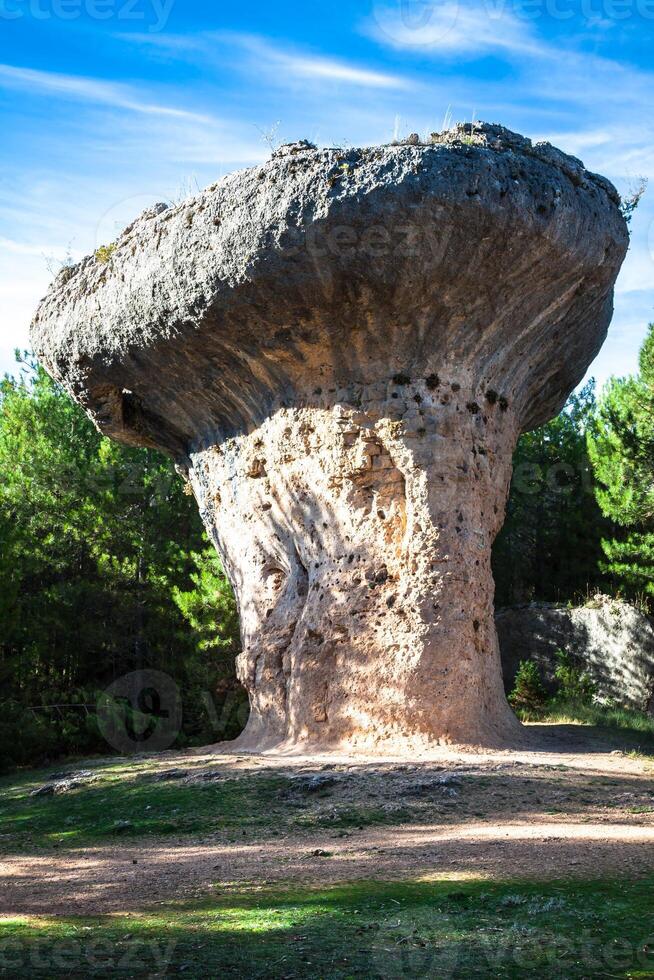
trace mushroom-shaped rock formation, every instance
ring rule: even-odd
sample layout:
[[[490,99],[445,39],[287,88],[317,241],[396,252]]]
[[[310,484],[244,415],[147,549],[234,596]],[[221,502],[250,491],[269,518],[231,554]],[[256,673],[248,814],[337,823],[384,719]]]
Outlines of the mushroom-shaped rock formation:
[[[557,413],[601,346],[611,317],[613,285],[628,245],[627,230],[613,185],[547,144],[535,144],[498,126],[478,125],[403,144],[360,149],[318,149],[304,142],[281,148],[267,163],[226,177],[194,198],[171,208],[161,204],[134,221],[110,249],[61,271],[33,321],[33,343],[44,365],[85,408],[102,432],[124,442],[168,450],[188,479],[237,595],[243,646],[237,671],[250,696],[251,715],[240,745],[403,746],[408,750],[438,742],[500,744],[518,736],[519,727],[505,700],[494,620],[490,546],[502,523],[517,437]]]

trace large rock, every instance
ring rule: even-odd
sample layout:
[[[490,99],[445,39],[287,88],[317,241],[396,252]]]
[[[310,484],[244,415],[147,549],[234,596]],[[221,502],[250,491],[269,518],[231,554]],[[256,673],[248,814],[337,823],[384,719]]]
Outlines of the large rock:
[[[233,174],[177,207],[159,206],[132,223],[114,246],[59,275],[35,317],[32,340],[44,365],[85,408],[103,432],[126,443],[167,449],[191,485],[237,595],[244,644],[237,670],[250,695],[251,714],[242,745],[426,745],[438,740],[495,744],[516,738],[520,730],[505,700],[494,622],[490,548],[503,519],[514,445],[520,433],[554,416],[601,346],[611,317],[613,285],[627,248],[627,231],[613,186],[547,144],[535,145],[499,126],[462,127],[430,142],[357,149],[316,149],[305,143],[284,147],[265,165]]]
[[[522,660],[536,661],[548,689],[553,692],[556,688],[554,674],[557,650],[565,651],[580,669],[588,672],[597,687],[598,694],[622,706],[654,713],[654,625],[649,617],[626,602],[601,596],[581,607],[571,607],[540,603],[499,610],[496,617],[506,690],[512,689],[518,664]]]

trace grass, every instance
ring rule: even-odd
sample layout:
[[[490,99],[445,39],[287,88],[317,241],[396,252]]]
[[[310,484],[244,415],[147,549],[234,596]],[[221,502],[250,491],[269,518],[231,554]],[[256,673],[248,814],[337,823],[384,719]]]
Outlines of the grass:
[[[284,808],[283,801],[277,797],[288,781],[281,777],[259,775],[185,785],[176,780],[155,782],[147,769],[126,762],[97,770],[99,777],[96,781],[61,795],[32,797],[30,792],[47,780],[47,772],[8,777],[0,781],[0,850],[35,849],[54,846],[79,846],[108,839],[176,835],[209,835],[216,832],[236,838],[262,827],[267,827]]]
[[[646,754],[654,754],[654,716],[639,711],[622,708],[560,700],[556,699],[547,703],[541,711],[516,711],[522,721],[564,724],[579,724],[592,727],[609,736],[618,735],[624,746],[639,750]]]
[[[350,978],[487,977],[654,977],[654,881],[526,882],[444,881],[362,882],[326,888],[234,888],[196,904],[162,904],[148,911],[99,917],[19,918],[0,920],[0,974],[14,977],[91,976],[133,977],[168,976],[239,978],[327,978],[337,980]]]
[[[288,831],[294,828],[309,830],[358,828],[407,822],[417,817],[407,806],[390,808],[340,803],[325,809],[311,809],[308,803],[331,797],[329,792],[306,797],[292,795],[292,780],[283,775],[243,773],[227,778],[187,783],[176,779],[158,781],[151,766],[127,761],[94,768],[98,779],[61,795],[31,796],[32,791],[48,781],[48,771],[15,774],[0,779],[0,853],[32,852],[57,847],[62,849],[121,839],[143,839],[166,836],[207,838],[216,835],[223,841],[238,840],[262,832]]]

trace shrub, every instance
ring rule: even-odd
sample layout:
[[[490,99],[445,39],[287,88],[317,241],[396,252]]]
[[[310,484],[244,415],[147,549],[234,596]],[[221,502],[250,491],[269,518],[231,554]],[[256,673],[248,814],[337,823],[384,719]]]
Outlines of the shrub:
[[[98,263],[103,264],[107,264],[110,260],[116,248],[115,242],[108,245],[102,245],[95,251],[94,255]]]
[[[596,688],[589,675],[574,664],[568,654],[563,650],[559,650],[555,653],[557,664],[554,675],[559,686],[556,697],[557,700],[590,705],[596,692]]]
[[[514,708],[529,711],[537,710],[545,704],[546,695],[537,665],[533,661],[525,660],[519,663],[515,678],[513,689],[509,696],[509,701]]]

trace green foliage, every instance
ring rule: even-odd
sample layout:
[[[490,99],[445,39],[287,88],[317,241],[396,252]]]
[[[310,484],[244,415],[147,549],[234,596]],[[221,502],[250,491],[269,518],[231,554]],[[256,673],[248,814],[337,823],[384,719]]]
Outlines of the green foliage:
[[[557,689],[553,697],[548,695],[543,685],[539,669],[535,661],[525,660],[519,662],[512,691],[507,698],[522,721],[540,720],[558,705],[591,706],[596,692],[596,688],[589,675],[577,667],[565,651],[559,649],[556,653],[556,667],[554,673]]]
[[[107,264],[110,260],[116,248],[115,242],[108,245],[102,245],[95,251],[94,255],[98,263],[103,264]]]
[[[640,355],[640,370],[637,376],[611,380],[601,399],[596,420],[588,432],[588,449],[598,482],[597,499],[602,511],[613,523],[610,534],[605,535],[602,543],[605,559],[604,568],[618,581],[623,592],[631,598],[644,594],[651,603],[654,598],[654,325],[651,325]]]
[[[193,724],[198,732],[206,732],[205,741],[210,740],[211,735],[225,739],[236,738],[247,720],[248,708],[246,692],[234,683],[234,662],[240,648],[238,616],[233,592],[224,572],[219,558],[213,546],[208,545],[201,551],[191,552],[189,556],[193,568],[185,587],[175,586],[172,590],[172,597],[179,611],[191,628],[194,650],[185,665],[193,695],[188,701],[186,708],[187,725]],[[207,709],[207,673],[214,677],[214,695],[221,706],[220,715]],[[213,733],[206,725],[210,719],[213,725]]]
[[[515,678],[513,689],[509,696],[509,701],[513,707],[532,712],[542,707],[546,699],[546,695],[537,665],[532,661],[524,660],[519,663]]]
[[[208,566],[207,543],[194,501],[187,494],[170,461],[154,451],[122,447],[100,436],[82,410],[39,368],[23,358],[18,379],[6,377],[0,385],[0,765],[20,764],[69,752],[105,750],[93,717],[98,693],[117,678],[133,670],[153,668],[171,675],[181,690],[184,707],[182,740],[217,740],[210,714],[214,696],[234,688],[234,657],[238,647],[235,606],[217,558]]]
[[[572,396],[561,414],[546,425],[521,437],[514,458],[514,471],[505,524],[495,544],[493,555],[493,568],[496,584],[496,604],[501,607],[527,601],[565,601],[598,588],[609,590],[610,584],[600,566],[602,555],[601,541],[609,526],[594,499],[592,473],[586,446],[586,431],[593,421],[596,405],[593,382],[589,382],[579,393]]]
[[[582,704],[591,704],[596,691],[595,685],[588,674],[575,665],[567,653],[562,650],[558,650],[555,655],[557,664],[554,673],[555,678],[558,684],[557,699],[566,702]]]
[[[215,550],[211,545],[200,552],[192,552],[190,556],[195,569],[189,577],[189,589],[174,587],[173,596],[178,607],[195,632],[198,649],[214,656],[221,653],[230,660],[237,654],[238,619],[232,591]]]

